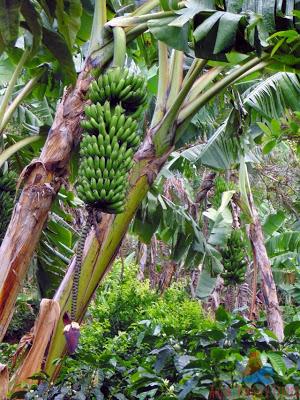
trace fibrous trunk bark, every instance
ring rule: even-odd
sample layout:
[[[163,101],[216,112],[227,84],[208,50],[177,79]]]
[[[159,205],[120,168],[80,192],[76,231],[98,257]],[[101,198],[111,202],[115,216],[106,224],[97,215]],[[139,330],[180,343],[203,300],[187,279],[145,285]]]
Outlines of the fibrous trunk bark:
[[[44,362],[44,354],[46,351],[48,344],[48,337],[52,335],[58,322],[60,314],[60,309],[59,305],[55,300],[43,299],[40,306],[40,313],[37,322],[34,327],[33,332],[32,346],[26,355],[23,362],[24,367],[17,370],[11,380],[11,386],[17,386],[23,382],[27,378],[32,376],[37,371],[42,369]],[[33,381],[29,381],[28,383],[33,383]]]
[[[264,238],[260,221],[258,215],[251,193],[249,195],[249,203],[252,211],[253,221],[250,225],[249,233],[249,237],[252,246],[254,261],[261,276],[261,282],[264,299],[266,310],[268,326],[276,335],[279,341],[282,341],[284,337],[284,328],[283,321],[278,300],[277,291],[270,263],[264,242]]]
[[[235,309],[236,305],[237,297],[237,289],[236,285],[229,285],[226,287],[225,302],[225,309],[230,312],[231,312]]]
[[[158,274],[156,269],[157,251],[157,240],[155,235],[151,238],[150,249],[150,254],[149,267],[148,265],[149,271],[149,275],[150,285],[151,289],[155,289],[158,283]]]
[[[249,310],[250,301],[249,300],[251,297],[252,293],[247,282],[245,281],[244,283],[240,284],[238,288],[237,301],[237,305],[240,310],[241,315],[248,318],[250,313]]]
[[[200,187],[198,192],[196,196],[196,203],[201,203],[207,198],[208,192],[212,189],[214,185],[214,181],[216,176],[216,173],[214,172],[208,172],[203,176],[203,180]]]
[[[166,289],[170,287],[171,283],[176,271],[177,266],[177,262],[176,262],[172,260],[168,260],[164,263],[164,267],[162,272],[160,275],[159,279],[158,286],[160,293],[163,293]]]
[[[0,363],[0,400],[6,400],[7,398],[8,387],[9,381],[9,375],[8,371],[7,366]]]
[[[256,311],[257,288],[257,280],[258,270],[256,261],[256,257],[254,257],[253,262],[251,274],[250,276],[251,280],[251,303],[249,313],[249,319],[254,320],[256,319],[257,312]],[[253,255],[254,253],[253,242],[251,240],[251,244]],[[249,238],[250,236],[250,231],[249,233]]]
[[[143,281],[145,278],[145,274],[147,263],[147,255],[148,251],[147,246],[145,243],[141,243],[141,241],[138,248],[137,261],[138,266],[139,264],[139,271],[137,277],[140,281]]]

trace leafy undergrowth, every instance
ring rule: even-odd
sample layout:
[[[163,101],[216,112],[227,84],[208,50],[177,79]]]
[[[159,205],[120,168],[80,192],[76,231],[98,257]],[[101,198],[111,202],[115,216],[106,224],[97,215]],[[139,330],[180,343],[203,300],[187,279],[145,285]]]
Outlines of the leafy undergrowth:
[[[64,360],[60,382],[55,386],[50,386],[46,381],[26,394],[26,399],[96,399],[127,400],[136,399],[144,400],[193,399],[299,399],[300,375],[300,357],[299,353],[300,333],[300,321],[293,322],[285,327],[286,339],[284,344],[279,344],[272,333],[260,327],[255,327],[248,321],[236,314],[228,314],[221,308],[217,311],[215,322],[204,315],[198,302],[190,299],[182,286],[174,286],[166,291],[163,298],[149,288],[148,283],[136,281],[136,270],[134,266],[127,267],[122,281],[120,281],[120,270],[117,266],[103,287],[99,291],[95,300],[89,311],[88,319],[83,327],[80,345],[75,356]]]

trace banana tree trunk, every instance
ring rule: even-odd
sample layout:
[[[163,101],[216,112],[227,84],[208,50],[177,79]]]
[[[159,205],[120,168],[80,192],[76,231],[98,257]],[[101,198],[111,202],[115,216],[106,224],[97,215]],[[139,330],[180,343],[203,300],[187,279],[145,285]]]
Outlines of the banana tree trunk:
[[[39,159],[33,161],[26,169],[21,177],[25,182],[20,198],[14,209],[12,217],[0,249],[0,342],[3,338],[13,314],[14,306],[23,281],[28,269],[33,253],[38,242],[53,201],[66,175],[71,152],[79,141],[81,132],[79,121],[83,111],[84,97],[90,82],[89,72],[93,66],[87,62],[85,68],[79,76],[75,87],[67,89],[58,108],[44,148]],[[112,43],[107,46],[101,61],[102,66],[111,58],[113,48]]]
[[[0,363],[0,400],[6,400],[7,398],[8,387],[9,381],[9,375],[8,371],[7,366]]]
[[[80,140],[81,130],[79,123],[85,103],[84,98],[91,79],[89,72],[96,66],[100,69],[109,62],[113,55],[114,43],[110,39],[96,54],[94,60],[88,59],[82,71],[77,80],[75,87],[67,89],[57,109],[54,121],[40,157],[29,165],[23,173],[22,178],[25,182],[20,198],[14,209],[13,214],[4,239],[0,248],[0,342],[2,341],[12,317],[15,303],[23,281],[30,264],[33,253],[38,242],[53,201],[67,173],[71,152]],[[137,28],[129,29],[126,34],[126,39],[128,43],[146,30],[147,26],[143,24]],[[151,2],[147,9],[155,6],[155,2]]]
[[[84,258],[79,285],[77,319],[79,322],[83,319],[88,305],[95,291],[105,275],[109,270],[117,254],[123,238],[127,231],[130,222],[136,211],[168,156],[173,149],[171,148],[162,158],[155,158],[154,149],[150,135],[145,140],[142,146],[135,156],[136,162],[130,177],[130,184],[131,188],[128,193],[126,209],[124,213],[116,216],[104,214],[98,227],[100,233],[100,237],[96,238],[94,230],[90,232],[85,245]],[[52,364],[54,359],[62,358],[66,351],[66,346],[65,339],[63,335],[63,316],[65,312],[70,312],[71,304],[71,296],[73,273],[75,262],[73,260],[53,300],[59,304],[60,308],[60,316],[56,328],[53,332],[49,332],[47,339],[49,346],[42,348],[35,348],[34,342],[31,351],[35,354],[37,358],[44,361],[37,370],[44,369],[53,380],[59,373],[60,366]],[[24,370],[28,369],[24,362],[19,368],[10,387],[12,391],[16,389],[16,382],[19,382],[18,376],[24,377]],[[38,319],[35,325],[35,335],[42,334],[36,327],[42,325]]]
[[[231,312],[236,308],[237,294],[237,289],[236,285],[229,285],[226,287],[225,302],[225,309],[230,312]]]
[[[48,345],[48,336],[51,335],[58,321],[60,313],[59,304],[53,300],[43,299],[40,306],[40,311],[38,321],[35,325],[32,334],[32,345],[24,357],[23,362],[24,368],[20,371],[18,370],[16,374],[12,377],[11,381],[13,381],[15,386],[21,385],[23,381],[34,374],[38,370],[40,370],[43,363],[43,353],[45,352]],[[34,383],[33,380],[26,381],[31,384]]]
[[[5,334],[12,316],[16,299],[29,266],[32,255],[38,242],[54,198],[59,189],[68,164],[72,148],[80,139],[79,119],[82,112],[82,102],[83,94],[87,89],[89,81],[83,73],[79,79],[75,88],[66,92],[58,108],[54,123],[51,129],[45,146],[39,159],[32,162],[27,168],[24,175],[25,184],[19,200],[14,209],[12,217],[0,249],[1,266],[0,271],[0,340],[2,340]]]
[[[256,207],[253,200],[251,192],[249,195],[249,202],[251,209],[253,218],[253,222],[250,224],[249,235],[253,252],[254,262],[261,275],[261,280],[262,288],[266,310],[268,326],[276,335],[279,341],[282,341],[284,337],[284,326],[277,295],[277,291],[270,263],[264,242],[264,238],[261,225]]]

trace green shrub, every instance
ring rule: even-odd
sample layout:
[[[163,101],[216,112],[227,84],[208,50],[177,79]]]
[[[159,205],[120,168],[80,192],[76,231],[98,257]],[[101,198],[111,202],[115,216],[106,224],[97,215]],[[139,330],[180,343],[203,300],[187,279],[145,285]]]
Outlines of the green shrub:
[[[200,330],[211,324],[211,321],[206,320],[203,316],[199,301],[191,300],[181,284],[170,287],[162,297],[155,291],[150,289],[149,281],[141,282],[136,280],[137,269],[135,265],[126,266],[124,279],[120,282],[120,264],[116,263],[115,267],[103,287],[99,290],[95,299],[89,310],[89,315],[87,321],[82,328],[82,336],[78,356],[81,361],[96,362],[101,350],[105,350],[109,346],[115,346],[110,341],[119,340],[124,336],[138,332],[147,324],[157,325],[167,335],[175,334],[178,338],[182,336],[188,331],[193,329]]]
[[[4,343],[0,343],[0,363],[3,364],[7,365],[9,366],[11,362],[11,358],[13,355],[16,349],[17,345],[15,345],[3,342]]]
[[[199,301],[191,300],[181,284],[175,284],[165,292],[163,296],[151,289],[148,281],[143,282],[137,281],[136,277],[137,273],[137,267],[133,265],[126,266],[123,280],[121,283],[119,279],[120,271],[120,264],[117,263],[114,268],[104,287],[98,291],[95,301],[89,309],[94,321],[106,319],[110,321],[111,336],[115,335],[119,331],[126,330],[133,323],[141,320],[145,318],[149,318],[158,323],[162,323],[167,326],[180,329],[190,329],[200,327],[203,322],[203,317]]]
[[[296,390],[300,382],[300,357],[299,353],[300,321],[295,321],[285,328],[287,341],[280,345],[272,333],[254,325],[239,315],[226,313],[222,308],[217,311],[215,322],[204,317],[198,302],[190,299],[182,286],[173,286],[161,297],[155,292],[149,289],[149,284],[136,281],[136,269],[133,265],[126,268],[124,280],[120,283],[120,268],[118,264],[104,286],[99,291],[89,311],[89,316],[82,329],[81,343],[75,356],[64,360],[60,383],[53,387],[44,382],[36,389],[26,395],[27,400],[33,399],[39,393],[39,398],[51,400],[60,399],[155,400],[168,400],[172,399],[187,400],[206,399],[210,400],[241,399],[288,399],[284,393],[287,389]],[[269,384],[265,386],[256,382],[248,387],[244,381],[244,373],[253,350],[258,354],[263,366],[272,369],[273,375]]]

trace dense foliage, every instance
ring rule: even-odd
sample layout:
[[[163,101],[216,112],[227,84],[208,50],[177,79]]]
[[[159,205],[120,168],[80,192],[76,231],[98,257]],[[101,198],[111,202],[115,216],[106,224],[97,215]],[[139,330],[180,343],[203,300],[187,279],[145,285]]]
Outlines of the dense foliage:
[[[149,282],[138,282],[135,277],[136,269],[132,264],[126,266],[125,273],[121,275],[121,267],[119,262],[97,295],[83,329],[80,347],[73,358],[68,358],[63,361],[62,383],[53,387],[44,382],[27,394],[25,399],[33,399],[38,394],[39,398],[50,399],[177,399],[255,399],[255,392],[261,399],[286,399],[294,393],[300,382],[300,321],[293,322],[286,326],[286,343],[279,344],[271,332],[237,315],[226,313],[222,307],[217,311],[215,321],[204,314],[198,301],[190,299],[183,285],[176,285],[168,289],[162,297],[149,288]],[[263,366],[269,373],[261,372],[267,383],[265,387],[255,375]]]
[[[10,220],[12,209],[13,210],[15,189],[17,177],[16,173],[12,170],[13,171],[9,171],[1,172],[0,181],[0,214],[1,218],[0,229],[0,244],[3,239],[6,232],[7,227]]]

